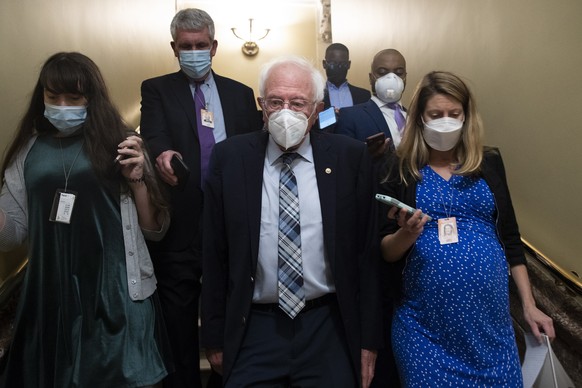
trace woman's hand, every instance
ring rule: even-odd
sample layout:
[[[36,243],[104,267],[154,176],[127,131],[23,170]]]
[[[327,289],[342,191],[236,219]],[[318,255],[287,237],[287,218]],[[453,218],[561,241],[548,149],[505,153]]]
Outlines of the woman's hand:
[[[413,215],[411,215],[404,209],[399,209],[394,206],[389,209],[388,218],[396,220],[399,226],[401,231],[406,232],[417,237],[421,234],[424,229],[424,225],[428,222],[428,216],[422,216],[422,211],[417,209]]]
[[[552,341],[555,337],[555,333],[552,319],[540,310],[535,306],[530,306],[525,308],[524,309],[524,317],[526,321],[529,325],[534,335],[540,344],[544,342],[543,341],[541,333],[546,334]]]
[[[143,143],[142,139],[138,136],[133,135],[128,137],[118,145],[118,162],[121,167],[121,172],[126,179],[131,182],[137,182],[142,180],[144,173],[143,168],[144,164]]]
[[[399,209],[392,206],[388,212],[388,218],[396,220],[400,228],[394,233],[384,236],[381,242],[381,250],[384,260],[390,262],[394,262],[402,258],[408,249],[415,244],[416,240],[424,230],[424,226],[428,220],[428,215],[422,216],[422,210],[417,210],[412,216],[404,209]]]

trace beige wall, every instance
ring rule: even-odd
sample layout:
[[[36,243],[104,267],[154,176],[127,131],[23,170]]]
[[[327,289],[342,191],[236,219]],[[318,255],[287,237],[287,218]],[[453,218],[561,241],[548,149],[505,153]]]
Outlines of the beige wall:
[[[293,0],[284,4],[263,0],[246,1],[224,0],[190,2],[170,0],[1,0],[0,5],[0,116],[0,149],[2,153],[10,141],[30,96],[42,64],[51,54],[60,51],[80,51],[92,58],[102,70],[113,99],[128,122],[135,127],[139,124],[140,84],[145,79],[178,70],[178,66],[170,47],[171,38],[169,26],[177,8],[190,6],[205,9],[216,20],[216,38],[219,42],[218,54],[214,59],[213,67],[217,73],[234,78],[254,88],[257,95],[257,76],[259,67],[273,57],[286,54],[294,54],[316,59],[321,48],[317,41],[317,3],[309,0]],[[240,35],[248,32],[248,20],[255,17],[255,31],[262,27],[272,29],[267,38],[259,42],[261,52],[254,58],[245,57],[240,50],[243,42],[234,37],[230,29],[237,26]],[[17,263],[17,257],[0,255],[0,281]]]
[[[353,0],[332,0],[332,21],[334,41],[346,43],[351,50],[352,66],[349,77],[358,84],[368,85],[368,75],[371,58],[380,49],[392,47],[399,49],[408,60],[408,84],[404,100],[408,101],[418,80],[430,70],[450,70],[463,76],[472,88],[485,123],[488,144],[499,146],[503,155],[515,207],[523,236],[544,254],[568,270],[575,270],[582,276],[582,230],[580,219],[582,215],[582,151],[582,118],[579,111],[582,106],[582,22],[582,2],[575,0],[553,2],[545,0],[479,1],[435,0],[359,0],[355,8]]]
[[[352,68],[349,74],[350,81],[368,88],[369,63],[374,53],[383,48],[397,47],[408,59],[408,84],[404,100],[408,101],[415,84],[424,73],[434,69],[452,70],[465,77],[473,88],[486,124],[488,144],[501,146],[523,235],[541,251],[567,268],[582,273],[582,261],[576,255],[582,252],[581,228],[577,218],[582,212],[578,196],[582,189],[580,152],[576,149],[581,143],[580,119],[577,114],[582,102],[579,92],[582,88],[582,53],[580,49],[582,1],[564,0],[558,4],[543,0],[484,1],[432,0],[332,0],[332,22],[334,41],[346,43],[351,49]],[[0,5],[0,149],[4,148],[11,138],[37,77],[40,64],[55,51],[81,51],[93,58],[102,69],[114,100],[127,120],[136,127],[139,122],[139,86],[143,79],[174,71],[178,68],[170,50],[169,24],[177,6],[197,6],[207,10],[215,19],[219,46],[213,67],[219,73],[239,80],[256,89],[258,68],[268,60],[283,53],[308,56],[319,66],[324,45],[316,39],[319,22],[316,17],[319,1],[223,0],[189,2],[172,0],[1,0]],[[259,43],[261,51],[256,58],[244,57],[240,51],[241,42],[232,35],[230,28],[235,26],[245,33],[249,17],[255,18],[255,28],[272,28],[268,37]]]
[[[293,54],[316,60],[317,56],[318,43],[316,38],[317,30],[317,3],[313,0],[274,1],[270,0],[221,0],[185,1],[178,1],[178,9],[190,7],[201,8],[208,12],[214,19],[216,29],[215,38],[218,42],[218,50],[216,55],[213,59],[213,69],[219,74],[241,81],[255,90],[255,96],[258,97],[258,71],[263,64],[276,57]],[[241,50],[243,41],[235,37],[231,31],[233,27],[237,29],[237,34],[242,37],[248,36],[249,26],[248,18],[253,18],[253,36],[260,38],[267,27],[271,30],[265,39],[258,41],[259,49],[259,54],[253,57],[244,56]]]

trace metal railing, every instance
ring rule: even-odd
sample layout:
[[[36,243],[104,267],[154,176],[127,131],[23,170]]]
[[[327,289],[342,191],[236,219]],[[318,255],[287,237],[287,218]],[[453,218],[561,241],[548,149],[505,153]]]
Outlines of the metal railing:
[[[522,241],[524,245],[524,249],[533,257],[546,267],[547,269],[561,280],[572,289],[582,295],[582,279],[572,272],[566,270],[543,254],[533,246],[533,245],[523,238],[522,237]]]

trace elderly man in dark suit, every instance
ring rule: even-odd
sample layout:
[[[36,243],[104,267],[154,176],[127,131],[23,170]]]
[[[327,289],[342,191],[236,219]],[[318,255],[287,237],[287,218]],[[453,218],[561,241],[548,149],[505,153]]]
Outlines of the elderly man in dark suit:
[[[214,149],[205,186],[204,231],[204,277],[202,297],[202,342],[213,369],[222,370],[225,387],[256,386],[349,387],[368,386],[373,374],[377,346],[381,343],[379,291],[377,285],[377,238],[372,228],[373,186],[369,156],[363,144],[343,136],[310,130],[323,106],[324,77],[308,62],[296,56],[273,60],[262,69],[259,83],[266,130],[235,137],[219,144]]]
[[[164,387],[200,387],[198,332],[198,308],[201,289],[201,223],[203,196],[201,185],[211,150],[215,144],[231,136],[260,129],[260,122],[252,89],[234,80],[217,75],[211,69],[211,60],[217,50],[217,42],[214,38],[214,23],[207,13],[198,9],[185,9],[176,14],[171,24],[172,49],[180,64],[181,71],[144,81],[142,85],[141,132],[155,159],[155,165],[163,180],[170,186],[172,221],[168,232],[162,241],[149,246],[155,266],[161,303],[170,338],[176,371],[164,381]],[[189,167],[190,174],[179,184],[171,160],[175,154]]]

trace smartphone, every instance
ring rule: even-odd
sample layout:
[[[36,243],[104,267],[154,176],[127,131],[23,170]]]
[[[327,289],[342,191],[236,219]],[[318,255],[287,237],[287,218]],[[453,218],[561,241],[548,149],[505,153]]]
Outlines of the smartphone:
[[[336,123],[336,118],[334,106],[329,108],[319,113],[319,121],[320,129],[323,129],[332,125]]]
[[[400,209],[404,209],[411,215],[415,213],[416,209],[413,208],[408,205],[407,205],[400,201],[389,196],[380,194],[376,194],[375,198],[379,201],[388,205],[393,206],[394,206]],[[432,217],[428,216],[428,221],[432,221]],[[427,214],[422,213],[421,217],[423,217]]]
[[[384,132],[380,132],[378,133],[373,135],[366,138],[366,144],[370,147],[374,145],[380,145],[384,143],[386,138],[386,136]]]
[[[190,174],[190,171],[188,167],[178,155],[174,154],[171,160],[171,166],[174,171],[174,175],[178,178],[178,183],[175,187],[179,190],[183,191]]]

